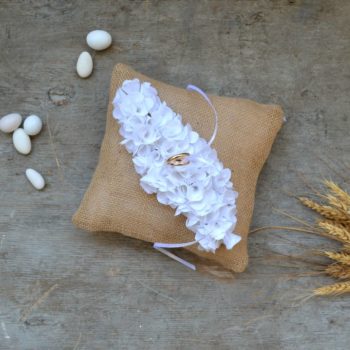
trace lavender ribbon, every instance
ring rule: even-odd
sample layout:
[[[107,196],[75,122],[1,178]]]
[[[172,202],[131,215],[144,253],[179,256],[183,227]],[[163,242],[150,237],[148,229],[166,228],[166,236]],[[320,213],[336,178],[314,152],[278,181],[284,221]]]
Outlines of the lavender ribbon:
[[[215,125],[213,133],[210,140],[209,140],[208,144],[211,145],[215,139],[216,135],[217,135],[218,125],[218,115],[216,110],[210,99],[206,93],[199,88],[193,85],[189,84],[186,89],[190,91],[194,91],[200,94],[207,102],[211,108],[214,114],[215,120]]]
[[[196,266],[170,252],[163,248],[154,247],[153,245],[154,248],[162,253],[175,260],[176,261],[180,262],[180,263],[194,271],[196,270]]]
[[[157,250],[171,258],[179,262],[185,266],[193,270],[196,270],[196,266],[166,250],[166,248],[181,248],[193,245],[199,242],[195,240],[190,242],[180,243],[165,243],[155,242],[152,247]],[[217,134],[218,126],[218,115],[216,110],[210,99],[206,93],[199,88],[191,84],[187,86],[187,90],[196,92],[204,98],[211,108],[213,112],[215,119],[215,125],[213,133],[208,143],[210,145],[213,143]]]

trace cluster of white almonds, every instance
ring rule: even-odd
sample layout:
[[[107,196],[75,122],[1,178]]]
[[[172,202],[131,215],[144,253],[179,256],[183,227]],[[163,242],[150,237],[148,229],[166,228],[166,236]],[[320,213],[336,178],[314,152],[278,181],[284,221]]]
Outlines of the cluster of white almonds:
[[[24,155],[28,155],[31,151],[32,147],[31,142],[31,137],[37,135],[41,132],[42,128],[42,120],[36,115],[31,115],[25,118],[22,129],[21,127],[22,121],[22,116],[18,113],[10,113],[0,118],[0,130],[5,133],[13,133],[12,137],[14,146],[17,151],[18,152]],[[30,168],[25,171],[26,176],[35,189],[39,190],[43,189],[45,185],[45,181],[41,174],[35,170]]]
[[[110,46],[112,42],[112,38],[110,34],[103,30],[95,30],[88,33],[86,40],[88,46],[96,51],[101,51],[106,49]],[[76,66],[77,73],[81,78],[85,78],[89,77],[92,73],[93,69],[93,60],[91,55],[88,51],[84,51],[79,55]]]
[[[193,131],[189,124],[183,125],[181,116],[177,114],[160,99],[155,88],[146,82],[141,83],[138,79],[124,81],[115,95],[113,116],[120,124],[119,132],[125,138],[122,142],[129,153],[133,154],[133,161],[136,171],[141,177],[140,183],[145,192],[156,194],[159,202],[176,209],[175,215],[184,214],[187,218],[185,226],[195,233],[195,239],[202,250],[214,252],[222,243],[229,249],[239,242],[241,237],[233,233],[236,223],[236,200],[238,193],[233,190],[233,185],[231,181],[231,171],[224,168],[222,163],[218,160],[217,154],[197,132]],[[188,153],[188,164],[181,166],[175,166],[168,164],[167,160],[171,157],[181,153]]]

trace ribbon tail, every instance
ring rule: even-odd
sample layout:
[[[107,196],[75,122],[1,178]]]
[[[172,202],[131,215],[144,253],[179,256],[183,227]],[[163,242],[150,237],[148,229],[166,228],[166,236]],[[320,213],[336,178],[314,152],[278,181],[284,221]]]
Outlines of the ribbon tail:
[[[193,242],[179,243],[172,244],[168,243],[160,243],[158,242],[154,243],[153,248],[164,254],[174,260],[182,264],[188,268],[195,271],[196,270],[196,266],[170,252],[164,248],[177,248],[186,247],[194,244],[198,242],[196,241],[191,241]]]
[[[179,262],[190,269],[195,271],[196,270],[196,266],[183,259],[168,251],[166,249],[154,247],[157,250],[171,258]]]

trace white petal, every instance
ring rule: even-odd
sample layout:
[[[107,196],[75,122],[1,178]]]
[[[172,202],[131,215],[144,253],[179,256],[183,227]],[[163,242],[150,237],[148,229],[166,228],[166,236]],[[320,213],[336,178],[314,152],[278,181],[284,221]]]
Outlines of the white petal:
[[[227,234],[226,234],[223,241],[226,246],[226,248],[230,250],[231,249],[237,244],[241,241],[241,236],[235,235],[237,234],[229,233]]]
[[[140,82],[138,79],[134,79],[132,80],[128,80],[124,81],[122,86],[122,90],[128,94],[135,92],[139,92],[140,90]]]

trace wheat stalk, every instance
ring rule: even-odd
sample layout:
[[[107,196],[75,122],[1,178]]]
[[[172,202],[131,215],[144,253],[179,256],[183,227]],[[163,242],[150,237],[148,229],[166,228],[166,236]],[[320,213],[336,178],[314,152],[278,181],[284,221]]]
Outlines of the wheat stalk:
[[[313,294],[317,296],[334,296],[339,295],[350,292],[350,281],[346,281],[348,282],[342,282],[329,285],[321,287],[318,288],[313,291]]]
[[[342,263],[337,263],[335,264],[330,265],[325,269],[325,273],[335,278],[342,279],[340,280],[346,279],[350,279],[350,268],[348,265],[340,264]]]
[[[324,185],[329,189],[324,193],[316,192],[315,194],[325,202],[319,203],[307,197],[297,197],[302,204],[320,214],[324,218],[313,225],[306,224],[290,215],[286,215],[295,220],[302,223],[305,226],[296,229],[301,232],[310,232],[336,240],[342,243],[342,249],[339,251],[319,251],[315,254],[320,254],[325,256],[332,260],[331,264],[324,265],[320,265],[321,271],[326,274],[342,282],[339,282],[314,289],[313,293],[306,298],[313,296],[333,296],[346,293],[350,293],[350,194],[345,191],[332,181],[324,181]],[[285,226],[284,229],[292,229]]]

